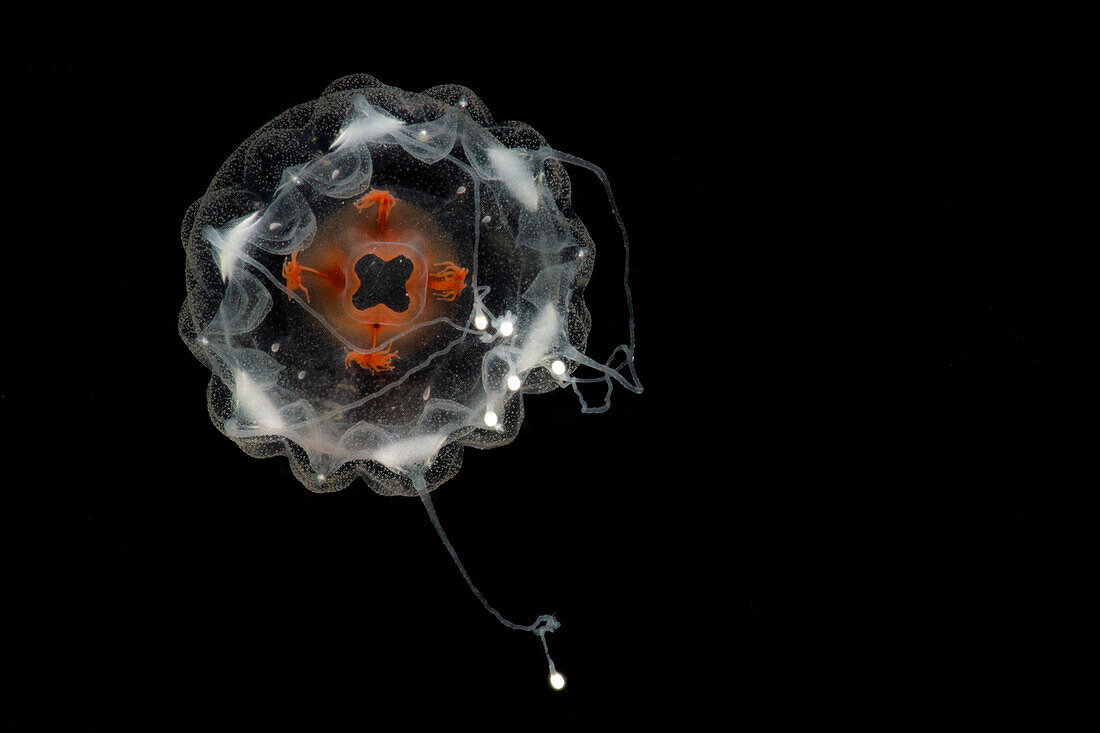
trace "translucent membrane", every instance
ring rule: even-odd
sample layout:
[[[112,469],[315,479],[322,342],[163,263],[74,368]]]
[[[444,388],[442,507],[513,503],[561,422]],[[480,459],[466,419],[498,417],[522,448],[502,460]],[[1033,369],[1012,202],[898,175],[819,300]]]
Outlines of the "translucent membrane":
[[[288,110],[247,139],[218,172],[205,195],[188,209],[183,227],[188,295],[179,319],[180,335],[198,359],[212,371],[207,401],[213,423],[252,457],[287,456],[296,477],[311,491],[337,491],[361,477],[376,493],[419,496],[443,542],[477,599],[506,627],[533,632],[542,640],[555,690],[565,684],[546,648],[545,634],[560,625],[546,614],[524,626],[501,617],[475,586],[438,521],[429,493],[458,472],[464,447],[492,448],[512,441],[522,421],[525,396],[567,386],[575,390],[584,413],[605,411],[615,384],[638,394],[642,389],[634,368],[634,323],[628,278],[628,239],[603,170],[551,148],[537,131],[521,123],[495,124],[484,104],[466,87],[443,86],[411,94],[361,74],[338,80],[317,100]],[[593,269],[595,244],[571,208],[565,163],[589,170],[603,182],[627,252],[623,283],[628,312],[624,341],[602,361],[584,353],[592,319],[582,296]],[[602,401],[590,405],[580,387],[591,382],[605,384]]]

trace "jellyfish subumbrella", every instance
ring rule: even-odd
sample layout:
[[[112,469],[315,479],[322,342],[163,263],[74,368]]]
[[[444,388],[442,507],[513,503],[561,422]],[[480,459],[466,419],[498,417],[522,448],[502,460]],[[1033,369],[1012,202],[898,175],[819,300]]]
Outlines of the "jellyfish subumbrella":
[[[342,490],[359,477],[377,493],[420,497],[436,530],[475,596],[503,625],[539,635],[556,689],[564,683],[549,654],[545,635],[560,625],[548,614],[525,626],[503,618],[476,588],[441,526],[429,494],[459,471],[464,447],[493,448],[515,439],[523,417],[525,396],[572,387],[584,412],[606,411],[615,386],[642,392],[636,371],[627,236],[604,171],[592,164],[554,149],[528,124],[496,123],[483,102],[469,89],[449,84],[413,94],[360,74],[335,81],[318,99],[282,113],[247,139],[221,167],[203,197],[189,208],[183,225],[187,294],[178,325],[191,352],[213,372],[207,391],[208,411],[216,426],[252,457],[287,456],[295,476],[315,493]],[[589,170],[602,181],[625,248],[623,281],[627,318],[624,341],[602,359],[585,354],[592,319],[583,297],[595,263],[595,243],[572,209],[566,164]]]

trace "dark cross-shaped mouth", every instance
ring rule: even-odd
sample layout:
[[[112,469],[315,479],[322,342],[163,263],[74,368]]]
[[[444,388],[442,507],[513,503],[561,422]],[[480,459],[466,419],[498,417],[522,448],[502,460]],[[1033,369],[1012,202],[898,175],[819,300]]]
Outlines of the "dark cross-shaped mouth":
[[[405,287],[414,270],[414,266],[411,260],[404,256],[398,256],[391,260],[385,262],[373,253],[364,256],[355,263],[354,270],[360,281],[360,286],[352,296],[352,306],[360,311],[382,304],[397,313],[406,311],[410,305],[410,299]]]

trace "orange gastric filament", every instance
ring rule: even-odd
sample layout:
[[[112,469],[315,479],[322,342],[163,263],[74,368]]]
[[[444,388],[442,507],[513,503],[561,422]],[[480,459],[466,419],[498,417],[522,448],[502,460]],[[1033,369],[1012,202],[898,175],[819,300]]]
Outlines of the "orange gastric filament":
[[[323,274],[315,269],[303,266],[297,262],[297,258],[298,252],[294,252],[284,263],[282,269],[282,274],[287,283],[288,295],[288,299],[292,299],[292,293],[297,290],[302,290],[308,303],[310,300],[308,289],[302,284],[302,272],[308,272],[319,275]]]
[[[354,351],[348,351],[344,362],[347,369],[353,363],[364,369],[376,372],[390,371],[394,369],[392,361],[400,358],[396,351],[392,351],[392,346],[380,351],[375,351],[368,353],[362,353]]]
[[[453,302],[465,287],[465,281],[468,274],[468,269],[457,266],[455,263],[447,261],[436,264],[443,269],[431,274],[428,285],[440,299]]]
[[[345,361],[345,368],[350,367],[351,363],[355,363],[362,368],[375,372],[390,371],[394,369],[392,361],[400,358],[397,352],[392,350],[392,345],[381,351],[372,351],[368,353],[363,353],[347,350]],[[372,324],[372,349],[376,349],[379,324]]]
[[[358,210],[363,211],[377,204],[378,206],[377,221],[380,232],[384,231],[389,218],[389,214],[394,205],[398,202],[387,190],[375,190],[368,193],[353,203]]]

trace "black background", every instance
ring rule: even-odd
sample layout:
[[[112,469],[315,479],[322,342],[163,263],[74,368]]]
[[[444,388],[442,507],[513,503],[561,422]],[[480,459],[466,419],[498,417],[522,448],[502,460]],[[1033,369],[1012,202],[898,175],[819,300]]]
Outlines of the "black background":
[[[568,52],[520,46],[491,61],[467,48],[373,50],[329,64],[314,44],[289,45],[235,57],[216,47],[197,54],[146,42],[87,54],[29,56],[16,68],[23,129],[10,152],[29,184],[18,204],[22,257],[13,261],[2,405],[10,424],[25,426],[13,444],[6,576],[20,699],[47,698],[12,717],[12,730],[62,727],[44,722],[60,711],[81,730],[353,729],[394,717],[416,730],[432,719],[502,729],[697,729],[715,712],[725,724],[803,720],[894,723],[963,713],[1048,714],[1045,680],[1060,667],[1064,580],[1059,559],[1079,539],[1063,525],[1074,486],[1059,472],[1060,365],[1050,303],[1072,249],[1050,217],[1052,153],[1036,119],[1055,102],[1046,69],[1020,50],[935,43],[907,49],[789,42],[656,45],[637,37],[616,51],[602,29],[568,33]],[[334,78],[359,71],[410,91],[450,82],[469,85],[499,120],[525,120],[557,147],[606,169],[631,234],[641,396],[618,392],[608,414],[581,415],[568,391],[531,398],[518,440],[494,451],[467,450],[461,473],[433,494],[441,520],[489,602],[522,624],[551,611],[563,624],[547,641],[568,688],[551,692],[537,638],[501,628],[471,597],[416,500],[377,496],[360,484],[334,495],[309,494],[280,459],[251,460],[208,422],[204,371],[179,339],[174,326],[184,291],[180,220],[224,160],[250,133],[288,107],[317,97]],[[588,291],[599,355],[621,335],[618,234],[595,178],[572,172],[575,206],[600,248],[596,277]]]

